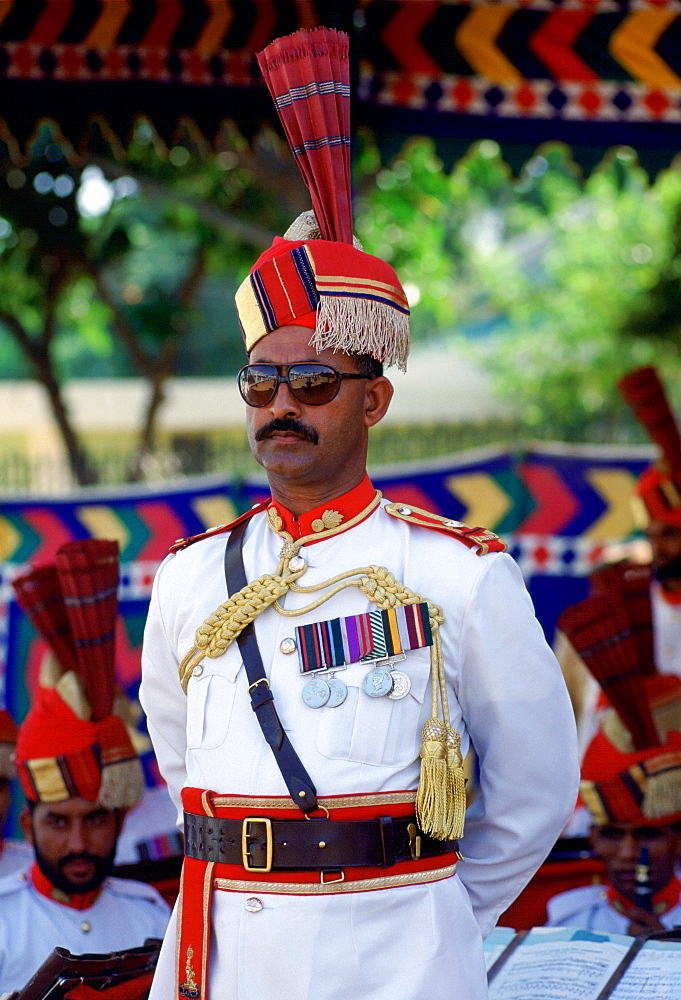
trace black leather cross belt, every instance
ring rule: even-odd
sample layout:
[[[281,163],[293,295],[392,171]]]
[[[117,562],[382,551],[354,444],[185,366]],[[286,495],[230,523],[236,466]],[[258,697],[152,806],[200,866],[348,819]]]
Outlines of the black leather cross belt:
[[[242,820],[205,816],[184,812],[185,855],[202,861],[241,865],[247,871],[258,872],[281,871],[320,871],[353,867],[390,867],[396,863],[430,857],[458,851],[458,841],[438,841],[419,830],[414,817],[379,817],[372,820],[336,821],[323,818],[317,819],[283,820],[254,815]]]

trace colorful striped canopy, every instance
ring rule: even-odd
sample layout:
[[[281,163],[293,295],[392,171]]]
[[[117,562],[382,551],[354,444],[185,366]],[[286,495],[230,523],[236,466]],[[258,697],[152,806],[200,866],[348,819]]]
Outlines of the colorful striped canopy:
[[[387,157],[398,149],[405,137],[416,134],[432,135],[449,163],[477,139],[496,139],[512,166],[526,161],[544,141],[569,142],[576,159],[588,169],[601,160],[608,147],[631,145],[651,172],[669,164],[679,150],[678,127],[681,117],[681,4],[676,0],[573,0],[519,0],[404,2],[378,0],[152,0],[143,4],[118,0],[2,0],[0,13],[0,142],[17,156],[44,117],[56,119],[65,137],[77,148],[93,147],[102,137],[125,146],[137,116],[147,116],[165,142],[172,143],[182,122],[188,121],[214,143],[222,120],[232,119],[248,134],[274,115],[254,55],[277,36],[320,25],[346,30],[351,35],[351,79],[354,92],[353,124],[371,124]]]

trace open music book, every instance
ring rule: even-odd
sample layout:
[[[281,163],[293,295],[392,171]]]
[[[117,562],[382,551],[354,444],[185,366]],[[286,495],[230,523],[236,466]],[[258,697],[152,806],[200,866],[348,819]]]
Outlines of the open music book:
[[[509,928],[496,928],[485,941],[490,1000],[642,1000],[678,1000],[681,993],[681,931],[668,933],[679,939],[673,940],[663,935],[637,938],[616,934],[598,933],[572,928],[539,928],[517,932]]]

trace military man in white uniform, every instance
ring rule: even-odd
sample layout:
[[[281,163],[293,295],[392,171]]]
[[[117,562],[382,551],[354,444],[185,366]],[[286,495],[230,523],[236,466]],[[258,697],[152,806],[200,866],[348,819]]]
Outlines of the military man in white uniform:
[[[546,644],[518,570],[495,536],[381,497],[366,476],[368,430],[385,415],[393,391],[380,363],[404,363],[407,354],[406,297],[392,268],[327,231],[322,238],[290,233],[262,256],[236,298],[250,362],[239,375],[252,450],[267,472],[272,497],[236,524],[175,548],[157,574],[145,636],[141,695],[162,774],[185,820],[188,835],[181,897],[160,957],[151,997],[229,997],[238,1000],[385,1000],[482,1000],[487,995],[482,939],[544,859],[569,815],[578,782],[573,714],[557,664]],[[275,43],[293,46],[273,59],[275,65],[339,54],[338,33],[318,29],[308,50],[304,33]],[[466,813],[461,758],[473,744],[481,764],[480,795]],[[274,753],[258,721],[271,692],[281,726]],[[225,583],[227,539],[242,554],[245,585]],[[257,677],[247,639],[235,638],[252,621],[265,673]],[[279,759],[288,738],[305,768],[302,778]],[[332,92],[334,82],[300,78],[301,93]]]
[[[118,576],[117,543],[90,539],[60,547],[56,563],[34,568],[13,582],[21,605],[61,661],[49,656],[29,711],[20,726],[14,755],[17,775],[27,802],[19,817],[24,835],[32,847],[33,864],[0,880],[0,993],[21,989],[57,946],[77,955],[109,952],[142,946],[148,938],[163,938],[171,910],[155,888],[143,883],[111,877],[117,842],[127,810],[140,799],[144,783],[141,766],[125,725],[113,712],[114,682],[114,643]]]

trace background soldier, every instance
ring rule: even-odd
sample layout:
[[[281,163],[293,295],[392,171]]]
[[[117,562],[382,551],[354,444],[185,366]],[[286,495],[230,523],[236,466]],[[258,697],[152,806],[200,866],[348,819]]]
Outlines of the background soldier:
[[[56,565],[40,567],[14,582],[18,599],[60,661],[51,661],[19,732],[16,748],[17,773],[28,803],[20,816],[22,828],[36,855],[30,871],[9,875],[0,882],[0,991],[20,989],[56,946],[76,954],[109,952],[143,945],[146,939],[163,937],[170,909],[153,887],[135,881],[110,878],[117,841],[126,811],[138,801],[144,784],[141,766],[123,722],[112,711],[114,689],[114,639],[117,608],[118,560],[116,543],[91,539],[61,546]]]

